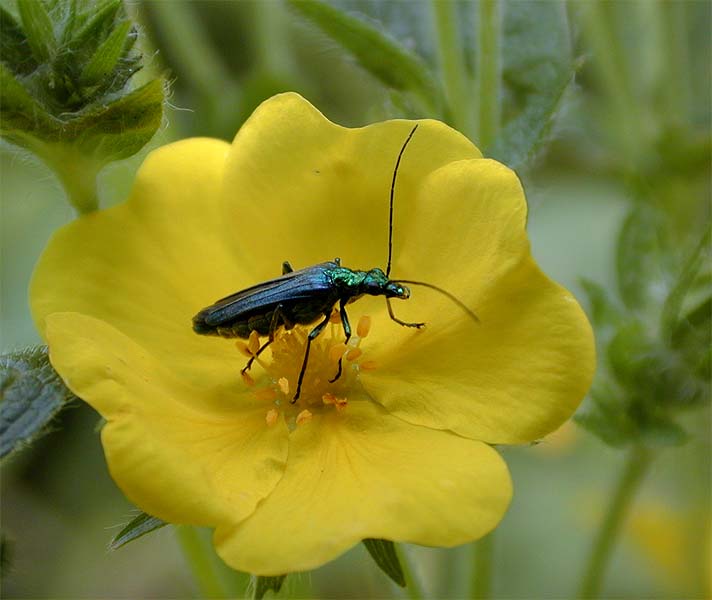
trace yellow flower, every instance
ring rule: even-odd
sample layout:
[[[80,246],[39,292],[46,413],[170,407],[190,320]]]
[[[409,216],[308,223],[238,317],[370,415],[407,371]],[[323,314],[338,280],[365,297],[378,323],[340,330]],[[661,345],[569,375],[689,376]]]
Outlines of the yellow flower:
[[[396,156],[413,124],[400,119],[351,130],[331,123],[297,94],[280,94],[261,105],[230,144],[212,139],[190,139],[153,151],[140,170],[130,198],[124,205],[85,216],[56,233],[38,264],[31,289],[32,310],[38,326],[49,345],[52,363],[72,390],[106,417],[102,440],[111,474],[128,498],[146,512],[170,522],[214,527],[216,551],[233,568],[267,576],[315,568],[367,537],[438,546],[458,545],[484,536],[501,520],[512,494],[507,466],[490,445],[526,442],[540,438],[568,419],[586,392],[595,366],[592,333],[582,310],[568,292],[544,276],[532,260],[525,231],[526,203],[515,173],[482,155],[466,138],[441,123],[424,119],[402,158],[396,191],[393,276],[433,283],[456,295],[479,315],[479,326],[446,297],[426,288],[414,288],[409,301],[393,301],[399,319],[428,322],[424,331],[402,328],[390,320],[382,297],[365,297],[348,306],[356,337],[347,349],[338,323],[328,327],[312,348],[301,399],[289,404],[304,351],[305,328],[283,332],[244,382],[238,373],[246,359],[231,340],[195,335],[190,317],[222,296],[278,275],[285,259],[297,269],[338,257],[351,268],[385,267],[388,233],[388,194]],[[328,383],[340,355],[344,356],[344,375],[334,385]],[[255,351],[255,339],[239,346],[243,352]]]

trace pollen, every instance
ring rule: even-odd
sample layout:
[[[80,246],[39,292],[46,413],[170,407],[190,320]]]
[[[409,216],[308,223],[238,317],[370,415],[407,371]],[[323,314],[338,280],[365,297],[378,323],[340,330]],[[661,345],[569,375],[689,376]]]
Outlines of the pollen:
[[[311,420],[314,415],[308,409],[304,409],[297,415],[296,420],[296,425],[301,425]]]
[[[349,361],[353,361],[359,358],[363,353],[363,351],[359,348],[353,348],[348,351],[346,355],[346,359]]]
[[[266,421],[267,425],[271,427],[272,426],[277,422],[279,416],[279,412],[275,409],[273,408],[268,411],[266,415]]]
[[[287,378],[283,377],[281,377],[277,382],[279,389],[284,395],[288,395],[289,393],[289,382]]]
[[[247,348],[251,355],[255,355],[260,348],[260,344],[259,335],[254,329],[250,334],[247,344]]]
[[[338,311],[331,314],[325,330],[310,343],[306,369],[302,373],[308,342],[308,335],[318,323],[302,326],[298,325],[288,330],[280,327],[265,354],[243,376],[245,383],[253,387],[254,397],[265,404],[266,418],[268,425],[276,418],[271,411],[283,416],[290,431],[317,413],[348,411],[349,399],[362,394],[359,373],[377,368],[376,362],[368,357],[368,348],[361,343],[373,327],[370,317],[362,316],[351,339],[346,343]],[[244,349],[238,345],[240,352],[253,357],[260,347],[259,338],[255,333],[247,342]]]
[[[359,318],[357,329],[357,337],[362,338],[368,337],[367,336],[370,331],[371,325],[371,320],[370,316],[364,315]]]

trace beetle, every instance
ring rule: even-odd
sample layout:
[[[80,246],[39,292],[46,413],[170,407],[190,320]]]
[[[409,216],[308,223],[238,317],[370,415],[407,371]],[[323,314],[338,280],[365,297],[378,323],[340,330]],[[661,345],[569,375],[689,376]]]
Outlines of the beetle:
[[[410,298],[410,289],[402,284],[419,285],[433,289],[445,295],[461,307],[477,323],[479,318],[456,297],[440,287],[422,281],[390,279],[392,253],[393,211],[396,179],[401,159],[418,126],[417,123],[410,132],[398,154],[390,186],[388,257],[386,271],[376,267],[367,271],[350,269],[341,265],[339,258],[295,271],[287,261],[283,263],[281,276],[255,285],[221,299],[197,313],[193,319],[193,330],[198,334],[247,339],[253,331],[269,338],[250,358],[241,373],[245,374],[251,367],[255,359],[272,343],[279,328],[291,329],[296,325],[310,325],[321,319],[309,333],[295,394],[290,403],[298,401],[307,366],[311,343],[325,328],[337,303],[346,344],[351,336],[351,328],[345,306],[365,295],[385,296],[390,318],[401,326],[421,329],[426,323],[402,321],[395,316],[390,302],[391,298],[406,299]],[[329,382],[334,383],[342,374],[342,359],[339,358],[337,374]]]

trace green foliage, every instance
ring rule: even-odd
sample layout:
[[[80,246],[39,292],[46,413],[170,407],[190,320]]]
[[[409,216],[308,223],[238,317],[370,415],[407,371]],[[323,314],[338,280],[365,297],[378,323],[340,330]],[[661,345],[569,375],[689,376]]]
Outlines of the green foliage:
[[[46,347],[42,346],[0,356],[0,457],[5,457],[26,446],[48,431],[50,422],[68,402],[76,398],[66,387],[50,364]]]
[[[579,423],[611,445],[621,446],[634,442],[651,446],[678,445],[687,440],[687,435],[675,420],[680,411],[701,406],[710,401],[710,348],[712,344],[712,280],[709,276],[710,231],[708,227],[683,264],[675,264],[658,241],[665,231],[665,220],[643,216],[652,212],[648,206],[640,205],[634,207],[624,224],[618,255],[619,287],[622,299],[627,299],[628,308],[620,307],[603,288],[592,282],[584,282],[599,342],[606,359],[606,375],[598,378],[591,393],[591,406],[576,417]],[[692,307],[684,311],[685,301],[692,291],[697,291]],[[672,279],[673,273],[679,274],[672,286],[664,287],[662,282]],[[659,319],[659,326],[655,326],[655,313]]]
[[[485,150],[487,154],[517,170],[525,168],[530,164],[549,137],[551,129],[577,73],[583,63],[573,58],[565,3],[556,1],[542,3],[522,2],[507,2],[503,25],[503,71],[502,76],[506,86],[506,97],[503,102],[504,126],[492,145]]]
[[[140,68],[141,55],[133,50],[138,32],[127,18],[121,0],[107,0],[99,4],[81,0],[53,4],[42,0],[18,0],[19,24],[8,10],[0,10],[0,20],[3,27],[2,56],[0,75],[0,135],[12,143],[32,151],[54,169],[67,190],[73,204],[82,212],[96,207],[95,177],[104,164],[131,156],[147,143],[161,124],[164,95],[163,82],[155,80],[132,92],[126,89],[129,80]]]
[[[169,524],[168,523],[145,513],[140,513],[125,526],[111,541],[109,547],[111,550],[115,550],[147,534],[155,531]]]
[[[405,587],[406,585],[404,574],[394,546],[393,542],[387,540],[377,539],[366,539],[362,541],[371,556],[380,569],[392,580],[401,587]]]
[[[402,92],[411,92],[421,99],[425,107],[440,112],[439,108],[442,104],[441,93],[426,63],[416,54],[409,51],[392,37],[374,25],[338,9],[320,0],[289,0],[289,5],[301,16],[315,25],[352,55],[359,65],[390,88]]]
[[[254,598],[257,600],[261,600],[268,591],[273,591],[275,594],[279,592],[286,577],[286,575],[279,576],[256,576]]]

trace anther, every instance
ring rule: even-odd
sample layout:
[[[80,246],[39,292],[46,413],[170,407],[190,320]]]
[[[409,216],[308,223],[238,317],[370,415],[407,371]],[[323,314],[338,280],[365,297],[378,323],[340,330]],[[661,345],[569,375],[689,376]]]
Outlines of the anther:
[[[300,425],[307,422],[311,420],[313,415],[312,414],[308,409],[304,409],[297,415],[296,420],[296,425]]]
[[[360,357],[363,353],[363,351],[359,348],[351,348],[346,355],[346,359],[349,361],[353,361]]]
[[[260,344],[259,335],[254,329],[250,334],[247,345],[247,347],[251,355],[255,355],[260,348]]]
[[[373,370],[377,368],[377,364],[376,361],[372,360],[367,360],[369,361],[362,361],[359,365],[360,370]]]
[[[286,377],[281,377],[277,382],[281,392],[286,395],[290,394],[289,393],[289,382]]]
[[[371,326],[371,320],[370,316],[364,315],[360,317],[357,326],[357,335],[361,338],[365,338],[369,334]]]
[[[348,348],[345,344],[336,344],[329,349],[329,358],[331,362],[336,362],[344,355]]]
[[[268,426],[272,426],[277,422],[279,414],[277,410],[275,409],[271,409],[267,412],[266,417],[266,422]]]
[[[243,380],[245,384],[249,386],[253,386],[255,382],[253,378],[245,371],[241,371],[241,375]]]

